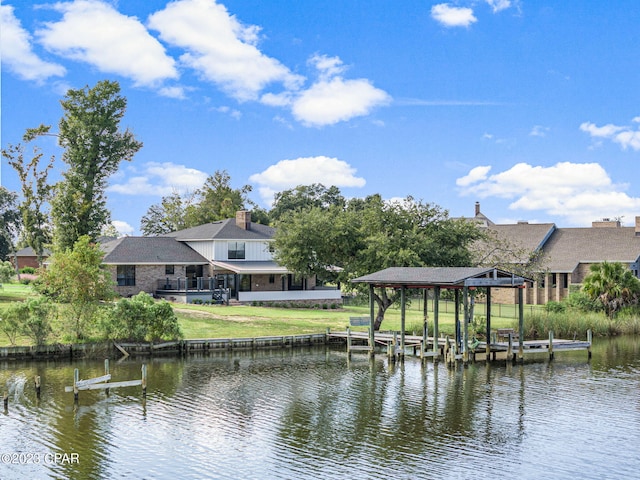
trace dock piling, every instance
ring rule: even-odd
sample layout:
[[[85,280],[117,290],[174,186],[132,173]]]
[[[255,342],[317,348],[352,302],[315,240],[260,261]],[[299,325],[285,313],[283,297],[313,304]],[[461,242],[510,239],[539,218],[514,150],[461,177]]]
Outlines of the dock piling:
[[[38,374],[34,379],[35,389],[37,399],[40,399],[41,391],[41,378]]]
[[[549,345],[548,350],[549,356],[549,360],[553,360],[554,359],[553,344],[554,334],[552,330],[549,330]]]

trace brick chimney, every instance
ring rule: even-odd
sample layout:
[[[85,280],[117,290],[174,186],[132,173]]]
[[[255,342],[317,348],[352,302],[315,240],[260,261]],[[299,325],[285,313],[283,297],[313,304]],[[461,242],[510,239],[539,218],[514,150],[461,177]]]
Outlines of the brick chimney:
[[[236,225],[244,230],[251,230],[251,212],[246,210],[241,210],[236,212]]]
[[[480,213],[480,202],[476,201],[475,204],[475,216],[477,217]]]
[[[635,219],[635,236],[640,236],[640,216],[636,216]]]
[[[620,220],[605,218],[604,218],[600,221],[593,221],[592,224],[592,228],[620,228],[621,224]]]

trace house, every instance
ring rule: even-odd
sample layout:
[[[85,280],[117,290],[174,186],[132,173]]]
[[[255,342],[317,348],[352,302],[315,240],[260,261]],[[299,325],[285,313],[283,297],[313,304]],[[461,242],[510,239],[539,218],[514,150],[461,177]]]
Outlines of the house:
[[[16,266],[18,270],[20,270],[26,267],[30,267],[36,269],[40,267],[37,256],[33,248],[29,246],[19,250],[14,254],[12,259],[15,267]],[[51,255],[51,251],[47,249],[44,249],[42,259],[45,260]]]
[[[640,216],[635,216],[635,227],[623,227],[620,221],[607,219],[592,222],[592,227],[576,228],[561,228],[552,223],[535,224],[526,222],[519,222],[515,224],[495,224],[480,212],[480,204],[476,202],[475,215],[471,220],[494,232],[500,240],[520,247],[520,252],[539,252],[541,269],[537,280],[531,285],[525,287],[525,302],[529,304],[545,304],[550,301],[560,301],[568,296],[570,292],[579,288],[585,278],[590,272],[591,265],[605,262],[619,262],[627,266],[640,279]],[[513,291],[495,289],[494,294],[498,302],[510,303],[514,301]],[[524,263],[526,258],[517,258],[513,261]]]
[[[129,296],[142,291],[175,301],[190,302],[197,299],[202,300],[220,299],[236,301],[242,303],[278,302],[327,303],[342,303],[340,289],[317,286],[315,277],[301,277],[294,274],[273,260],[272,244],[275,230],[271,227],[252,222],[250,211],[238,211],[235,218],[223,220],[155,237],[125,237],[101,244],[105,254],[103,263],[111,269],[118,293]]]

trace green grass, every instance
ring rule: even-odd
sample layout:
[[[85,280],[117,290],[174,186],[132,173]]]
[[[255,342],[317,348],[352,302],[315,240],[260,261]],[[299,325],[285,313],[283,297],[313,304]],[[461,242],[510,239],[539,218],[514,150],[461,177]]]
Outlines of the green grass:
[[[327,310],[272,308],[244,306],[209,306],[181,305],[176,307],[181,327],[186,338],[230,338],[317,333],[324,333],[328,327],[333,331],[344,330],[349,323],[349,316],[365,316],[369,314],[369,307],[349,306],[339,310]],[[415,330],[418,335],[422,332],[422,309],[411,305],[406,311],[405,322],[405,329],[410,332]],[[400,330],[401,322],[400,308],[389,308],[380,330]],[[439,314],[439,331],[441,335],[452,335],[454,331],[454,314],[445,312]],[[492,329],[514,327],[514,319],[492,316]],[[429,331],[433,332],[433,313],[429,312]],[[366,331],[366,327],[352,327],[353,331]]]
[[[341,309],[304,309],[243,306],[211,306],[174,304],[174,309],[186,339],[203,338],[238,338],[319,333],[324,333],[328,327],[333,331],[344,330],[349,323],[349,316],[369,316],[369,306],[346,306]],[[492,309],[492,329],[517,327],[516,308],[512,305],[496,305]],[[0,315],[10,302],[23,300],[33,291],[28,285],[16,284],[5,284],[0,291]],[[405,330],[411,333],[422,334],[422,302],[414,300],[406,308]],[[451,303],[442,301],[440,305],[439,314],[439,335],[454,335],[454,309]],[[401,323],[400,308],[392,307],[386,312],[381,331],[399,331]],[[485,316],[484,307],[477,304],[475,312],[477,318]],[[428,317],[429,332],[433,333],[433,312],[429,310]],[[28,337],[18,337],[17,345],[30,345]],[[6,337],[0,332],[0,345],[8,345]],[[352,327],[352,331],[366,331],[366,327]],[[535,307],[527,306],[524,314],[528,314]],[[485,328],[482,324],[478,326],[480,331]]]

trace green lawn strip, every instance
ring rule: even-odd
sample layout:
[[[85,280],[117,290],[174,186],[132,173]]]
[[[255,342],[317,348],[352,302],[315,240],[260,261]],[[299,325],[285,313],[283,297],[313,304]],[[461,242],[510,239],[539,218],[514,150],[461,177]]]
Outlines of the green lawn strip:
[[[325,333],[328,327],[333,331],[344,331],[349,324],[349,316],[369,316],[369,306],[349,306],[339,309],[306,309],[216,305],[214,306],[175,304],[173,306],[186,339],[207,338],[251,338],[261,336],[271,336]],[[0,291],[0,314],[11,302],[24,300],[32,291],[30,286],[19,284],[5,284]],[[422,307],[419,302],[414,302],[406,307],[405,328],[407,332],[421,335],[423,318]],[[453,309],[449,307],[440,307],[439,324],[439,336],[454,335],[454,319]],[[399,331],[401,323],[400,308],[389,308],[386,313],[380,331]],[[492,318],[492,329],[516,326],[517,322],[511,317],[499,317],[494,314]],[[27,346],[31,343],[29,337],[18,337],[16,345]],[[433,312],[429,311],[428,316],[429,335],[433,335]],[[6,337],[0,334],[0,346],[9,346]],[[352,331],[367,331],[367,327],[352,327]],[[49,343],[61,342],[61,338],[51,338]],[[513,309],[506,308],[505,313],[512,315]]]

